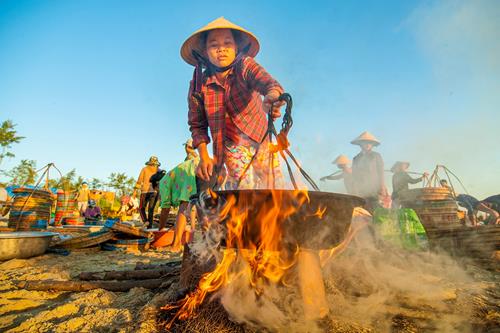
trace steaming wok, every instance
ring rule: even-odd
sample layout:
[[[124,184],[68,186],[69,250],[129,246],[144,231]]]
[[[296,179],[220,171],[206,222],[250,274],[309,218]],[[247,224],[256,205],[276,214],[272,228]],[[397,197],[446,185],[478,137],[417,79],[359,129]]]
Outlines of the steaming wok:
[[[339,244],[344,238],[348,230],[354,208],[364,204],[364,199],[349,195],[316,191],[302,192],[298,193],[291,190],[273,190],[280,199],[280,212],[284,212],[291,207],[296,207],[296,211],[287,217],[283,216],[278,216],[278,224],[281,229],[281,246],[288,246],[293,248],[297,245],[305,248],[316,249],[324,249],[331,248]],[[231,191],[217,191],[218,201],[224,204],[233,196],[236,201],[235,205],[242,210],[248,210],[248,218],[243,228],[243,246],[247,247],[251,244],[259,244],[260,240],[261,228],[259,221],[265,212],[275,206],[271,190],[233,190]],[[309,195],[309,201],[303,196]]]

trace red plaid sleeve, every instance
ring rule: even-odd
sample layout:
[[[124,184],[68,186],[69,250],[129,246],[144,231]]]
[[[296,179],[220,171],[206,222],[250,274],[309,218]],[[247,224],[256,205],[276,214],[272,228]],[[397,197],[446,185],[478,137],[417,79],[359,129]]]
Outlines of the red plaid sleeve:
[[[243,78],[248,84],[251,89],[258,91],[262,95],[266,95],[272,90],[278,90],[281,95],[284,91],[280,84],[261,66],[251,57],[245,57],[243,61]]]
[[[204,108],[203,101],[195,98],[192,94],[194,88],[193,85],[193,81],[191,81],[188,96],[188,104],[189,108],[188,115],[188,122],[189,128],[191,132],[193,141],[193,147],[196,148],[199,144],[204,143],[210,143],[210,138],[208,134],[208,122],[206,114]]]

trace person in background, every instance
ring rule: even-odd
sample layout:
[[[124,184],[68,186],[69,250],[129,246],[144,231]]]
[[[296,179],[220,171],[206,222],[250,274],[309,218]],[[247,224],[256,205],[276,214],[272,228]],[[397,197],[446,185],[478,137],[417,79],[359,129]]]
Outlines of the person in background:
[[[364,132],[350,143],[361,147],[360,153],[354,157],[352,167],[353,182],[356,195],[360,196],[366,200],[367,209],[372,213],[376,208],[381,206],[380,201],[384,202],[384,206],[388,206],[387,199],[390,199],[384,181],[384,163],[380,154],[371,150],[376,146],[380,145],[380,141],[368,132]]]
[[[154,199],[152,203],[152,207],[156,207],[160,194],[159,193],[159,183],[166,173],[166,171],[161,169],[158,169],[158,170],[155,174],[151,176],[150,181],[152,187],[155,194]],[[154,216],[154,211],[153,214]]]
[[[459,194],[456,198],[458,204],[463,207],[467,209],[467,216],[469,220],[472,225],[478,225],[476,216],[478,212],[483,212],[487,214],[487,217],[484,224],[500,224],[500,213],[489,207],[488,203],[484,203],[472,196],[467,194]]]
[[[11,199],[5,187],[0,187],[0,217],[6,216],[10,209],[10,203]]]
[[[455,195],[455,193],[453,188],[451,187],[446,179],[442,179],[438,182],[440,183],[440,187],[447,188],[454,197]]]
[[[137,193],[134,189],[132,196],[124,195],[121,199],[121,206],[119,212],[118,210],[118,215],[133,216],[139,208],[139,201],[137,197]]]
[[[78,206],[78,210],[80,213],[80,215],[84,215],[83,214],[87,208],[88,202],[90,198],[90,190],[88,186],[88,183],[84,181],[85,182],[82,182],[81,186],[77,193],[76,198]]]
[[[494,210],[498,213],[500,213],[500,194],[496,195],[494,195],[487,198],[481,201],[484,204],[490,208]]]
[[[191,231],[194,231],[196,215],[196,211],[193,206],[188,212],[188,203],[191,196],[197,192],[196,178],[195,173],[199,162],[199,158],[191,144],[192,140],[188,140],[185,145],[186,159],[166,174],[161,180],[159,185],[161,213],[159,230],[162,230],[165,226],[171,207],[179,207],[177,218],[175,226],[174,238],[172,246],[172,251],[177,252],[181,250],[181,241],[187,222],[187,215],[190,214],[191,226]]]
[[[160,165],[161,165],[156,156],[151,156],[145,164],[146,166],[142,168],[135,187],[136,191],[140,191],[140,200],[139,209],[142,222],[146,224],[148,228],[152,228],[153,221],[154,209],[155,200],[157,195],[150,181],[151,177],[157,172]]]
[[[401,191],[408,190],[409,188],[409,184],[415,184],[421,182],[429,174],[425,173],[419,178],[413,178],[409,175],[407,171],[409,167],[410,162],[399,161],[394,164],[390,170],[393,174],[392,181],[393,190],[391,198],[392,198],[392,208],[399,208],[400,204],[399,202],[400,196]]]
[[[92,199],[88,200],[88,205],[83,215],[86,221],[96,221],[101,219],[101,212],[100,208],[96,205],[96,202]]]
[[[348,194],[353,194],[355,193],[352,174],[352,168],[349,166],[351,162],[347,156],[343,155],[339,155],[332,163],[337,165],[340,170],[328,176],[323,176],[325,177],[320,178],[320,181],[333,180],[338,180],[343,179],[345,188]]]

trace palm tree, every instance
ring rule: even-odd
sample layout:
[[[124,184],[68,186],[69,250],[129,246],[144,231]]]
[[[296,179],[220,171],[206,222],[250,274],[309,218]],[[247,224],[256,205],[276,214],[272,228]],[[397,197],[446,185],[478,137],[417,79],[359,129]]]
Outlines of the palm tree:
[[[135,179],[131,177],[129,177],[124,173],[110,173],[112,174],[108,177],[109,181],[107,185],[117,191],[118,196],[122,196],[125,194],[130,194],[133,190],[133,188],[135,184]]]
[[[0,165],[5,157],[11,158],[15,156],[12,152],[9,151],[13,143],[18,143],[26,137],[17,136],[17,131],[14,129],[16,125],[10,120],[4,120],[0,126],[0,146],[2,150],[0,154]]]
[[[32,160],[21,160],[18,166],[13,167],[10,171],[6,172],[2,171],[2,173],[10,179],[10,183],[14,184],[25,185],[33,185],[36,180],[36,161]]]

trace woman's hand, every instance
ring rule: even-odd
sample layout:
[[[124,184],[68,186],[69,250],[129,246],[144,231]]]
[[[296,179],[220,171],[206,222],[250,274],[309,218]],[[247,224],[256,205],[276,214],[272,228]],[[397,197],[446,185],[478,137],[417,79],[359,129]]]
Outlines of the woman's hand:
[[[281,113],[280,108],[284,105],[284,101],[278,101],[278,100],[280,96],[280,92],[277,90],[272,90],[264,97],[264,101],[265,111],[268,113],[272,106],[272,115],[273,121],[281,116]]]
[[[213,174],[214,162],[212,158],[208,157],[209,158],[200,158],[200,162],[196,170],[196,173],[198,177],[205,181],[210,181],[212,174]]]
[[[206,145],[206,143],[201,143],[198,147],[198,151],[200,155],[200,161],[197,167],[196,171],[196,175],[200,178],[205,181],[210,181],[211,177],[213,173],[214,165],[214,160],[209,156],[208,151]]]

